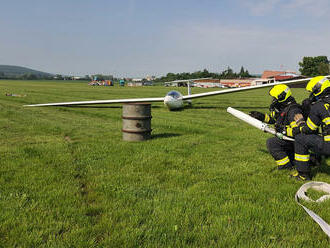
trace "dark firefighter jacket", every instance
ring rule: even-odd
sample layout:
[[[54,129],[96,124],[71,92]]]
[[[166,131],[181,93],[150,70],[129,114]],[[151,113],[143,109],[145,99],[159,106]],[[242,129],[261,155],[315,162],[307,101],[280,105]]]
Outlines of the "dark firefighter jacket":
[[[298,127],[300,123],[298,122],[303,121],[303,117],[302,112],[300,105],[296,103],[292,103],[286,107],[281,111],[278,113],[274,112],[276,111],[271,111],[270,115],[266,114],[265,113],[265,117],[264,122],[271,124],[274,124],[276,131],[287,135],[288,136],[293,137],[293,129]]]
[[[324,137],[324,141],[330,141],[330,96],[326,96],[317,101],[313,104],[312,104],[309,115],[306,121],[306,125],[304,129],[303,127],[302,133],[311,133],[317,131],[320,126],[322,129],[322,134]]]

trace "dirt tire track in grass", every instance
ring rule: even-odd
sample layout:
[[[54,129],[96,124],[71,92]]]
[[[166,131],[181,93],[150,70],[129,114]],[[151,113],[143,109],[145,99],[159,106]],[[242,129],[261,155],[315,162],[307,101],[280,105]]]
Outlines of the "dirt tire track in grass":
[[[73,160],[72,162],[74,166],[74,173],[73,177],[77,182],[77,192],[78,197],[80,197],[85,214],[85,217],[88,218],[88,222],[91,226],[91,229],[93,229],[93,226],[97,225],[100,220],[103,213],[103,209],[101,209],[96,205],[97,203],[95,193],[94,195],[93,190],[90,186],[90,182],[88,180],[88,170],[85,163],[80,159],[78,154],[77,149],[78,144],[73,141],[69,136],[66,136],[65,139],[68,143],[69,141],[68,147],[70,151]],[[104,238],[102,232],[96,237],[94,239],[96,243],[101,242]]]

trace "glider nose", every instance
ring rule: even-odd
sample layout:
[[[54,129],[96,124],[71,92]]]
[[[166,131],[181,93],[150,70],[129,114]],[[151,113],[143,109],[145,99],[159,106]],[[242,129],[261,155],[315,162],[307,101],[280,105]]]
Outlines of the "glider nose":
[[[169,110],[175,110],[183,108],[183,101],[180,97],[180,99],[177,99],[171,96],[165,96],[164,100],[164,104],[168,107]]]
[[[168,105],[173,101],[173,97],[172,97],[168,95],[166,95],[164,99],[164,103],[166,106],[170,106]]]

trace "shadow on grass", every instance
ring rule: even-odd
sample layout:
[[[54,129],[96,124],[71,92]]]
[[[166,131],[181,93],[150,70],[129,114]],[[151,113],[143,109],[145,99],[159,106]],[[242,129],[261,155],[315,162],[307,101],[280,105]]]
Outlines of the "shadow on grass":
[[[267,111],[269,110],[269,106],[265,107],[257,106],[231,106],[232,108],[243,109],[255,109],[253,108],[258,109],[266,109]]]
[[[318,173],[324,173],[330,175],[330,167],[327,163],[326,161],[322,161],[321,165],[316,167],[312,167],[312,175],[314,176]]]
[[[192,106],[187,106],[184,108],[189,109],[227,109],[229,106],[202,106],[190,105]],[[269,107],[252,106],[231,106],[230,107],[238,109],[266,109],[268,112],[269,108]]]
[[[222,109],[222,107],[210,106],[199,106],[189,105],[191,106],[186,106],[185,109]]]
[[[181,136],[180,134],[170,133],[162,133],[160,134],[156,134],[151,136],[151,139],[166,138],[176,137]]]
[[[60,107],[75,108],[92,108],[99,109],[97,108],[101,109],[104,108],[115,109],[122,108],[122,106],[77,106],[71,105],[73,106],[62,106]],[[152,108],[162,108],[159,106],[152,106]]]
[[[184,108],[174,109],[169,109],[165,107],[165,109],[166,109],[171,112],[180,112],[185,110],[186,108],[187,110],[187,106],[182,107]]]
[[[60,107],[73,108],[83,108],[81,109],[88,108],[101,108],[99,109],[104,108],[114,109],[123,108],[120,106],[77,106],[71,105],[73,106],[62,106]]]

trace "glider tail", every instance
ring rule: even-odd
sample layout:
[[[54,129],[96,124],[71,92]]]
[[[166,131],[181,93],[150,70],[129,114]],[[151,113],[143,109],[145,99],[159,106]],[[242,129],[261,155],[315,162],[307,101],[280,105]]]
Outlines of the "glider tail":
[[[188,95],[191,95],[191,81],[188,81],[187,87],[188,89]]]
[[[187,83],[188,95],[187,93],[188,96],[191,95],[191,85],[193,81],[189,80]],[[190,100],[185,100],[185,102],[189,105],[193,104],[192,103],[192,101]]]

